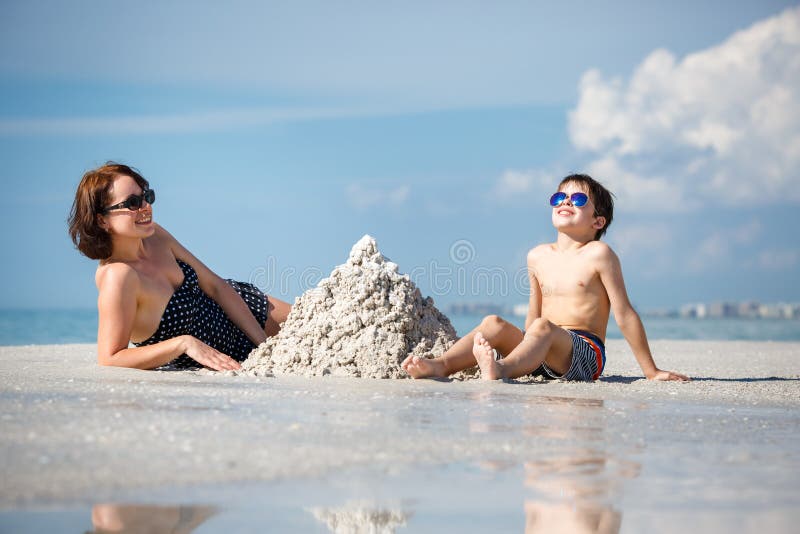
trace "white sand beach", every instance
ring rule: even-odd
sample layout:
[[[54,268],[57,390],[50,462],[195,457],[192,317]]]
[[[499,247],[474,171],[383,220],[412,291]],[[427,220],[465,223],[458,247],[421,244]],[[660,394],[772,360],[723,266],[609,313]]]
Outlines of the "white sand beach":
[[[94,345],[0,347],[0,512],[0,525],[21,521],[19,514],[41,510],[85,508],[101,502],[176,503],[234,507],[244,486],[252,499],[280,491],[286,509],[315,509],[318,517],[336,517],[330,509],[367,497],[403,503],[402,517],[410,531],[425,530],[426,517],[456,517],[477,529],[480,517],[514,497],[511,531],[532,530],[561,507],[566,486],[571,499],[621,518],[622,531],[672,531],[703,526],[712,531],[783,531],[800,519],[800,447],[800,343],[652,341],[653,352],[660,366],[693,376],[692,383],[658,383],[644,380],[625,342],[610,339],[605,374],[598,383],[533,383],[333,378],[223,376],[191,371],[154,372],[96,366]],[[496,488],[481,502],[481,488]],[[436,490],[437,500],[424,498]]]

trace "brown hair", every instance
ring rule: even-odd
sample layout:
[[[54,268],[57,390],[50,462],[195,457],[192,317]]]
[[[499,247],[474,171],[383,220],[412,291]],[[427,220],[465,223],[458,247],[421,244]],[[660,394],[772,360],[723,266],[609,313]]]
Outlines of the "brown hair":
[[[84,174],[78,187],[68,220],[70,237],[78,250],[86,256],[92,259],[105,259],[110,257],[112,252],[112,242],[110,234],[100,226],[98,217],[111,200],[110,190],[113,182],[118,176],[128,176],[134,179],[143,190],[149,187],[149,182],[134,169],[128,166],[110,161],[104,165]]]
[[[605,233],[613,219],[614,202],[612,193],[601,184],[590,176],[585,174],[573,174],[564,178],[560,183],[558,189],[569,183],[573,183],[578,184],[587,189],[590,197],[595,206],[594,216],[601,216],[605,218],[605,223],[603,227],[596,232],[594,240],[599,240]]]

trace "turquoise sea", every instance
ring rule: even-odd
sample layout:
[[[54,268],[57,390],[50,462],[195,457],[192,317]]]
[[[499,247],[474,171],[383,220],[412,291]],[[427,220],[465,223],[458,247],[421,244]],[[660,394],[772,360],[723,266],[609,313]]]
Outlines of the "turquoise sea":
[[[60,344],[71,343],[91,343],[96,340],[97,320],[96,309],[22,310],[0,309],[0,345]],[[800,320],[770,319],[695,319],[643,317],[649,339],[734,340],[800,341]],[[466,333],[480,322],[482,316],[454,315],[450,318],[460,336]],[[622,338],[613,320],[609,323],[608,338]],[[522,327],[524,317],[510,317],[511,321]]]
[[[800,341],[800,320],[772,319],[742,319],[738,318],[720,319],[698,319],[655,317],[641,317],[649,339],[698,340],[745,340],[768,341]],[[481,321],[482,316],[457,315],[450,318],[459,335],[467,333]],[[621,333],[612,319],[609,323],[607,337],[611,339],[623,339]],[[525,318],[510,316],[505,318],[523,329]]]

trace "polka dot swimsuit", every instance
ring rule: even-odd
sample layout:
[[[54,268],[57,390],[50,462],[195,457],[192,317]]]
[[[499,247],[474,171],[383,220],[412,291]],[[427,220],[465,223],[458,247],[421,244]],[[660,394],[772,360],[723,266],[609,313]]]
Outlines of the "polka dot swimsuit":
[[[200,288],[195,270],[183,261],[176,260],[184,274],[184,281],[169,300],[157,330],[149,339],[133,345],[140,346],[149,345],[182,335],[191,335],[219,351],[239,361],[244,361],[255,346],[247,337],[228,317],[219,305]],[[262,328],[267,318],[267,296],[252,284],[226,280],[242,298]],[[183,354],[168,365],[180,368],[200,366],[197,362]]]

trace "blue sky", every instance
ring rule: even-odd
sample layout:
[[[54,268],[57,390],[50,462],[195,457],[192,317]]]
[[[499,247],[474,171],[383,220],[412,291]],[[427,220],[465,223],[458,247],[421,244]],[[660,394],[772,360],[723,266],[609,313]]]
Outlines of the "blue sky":
[[[91,307],[95,303],[94,262],[80,256],[69,241],[65,222],[80,175],[111,159],[138,167],[159,194],[154,217],[220,275],[254,281],[271,293],[290,300],[346,259],[350,246],[366,232],[439,303],[458,301],[525,302],[518,280],[527,249],[554,236],[546,200],[564,173],[589,172],[617,193],[617,212],[606,239],[621,256],[631,299],[641,308],[676,306],[686,302],[755,299],[764,302],[800,300],[800,214],[800,10],[790,2],[467,2],[127,2],[4,1],[0,5],[0,166],[4,261],[0,265],[0,308]]]

